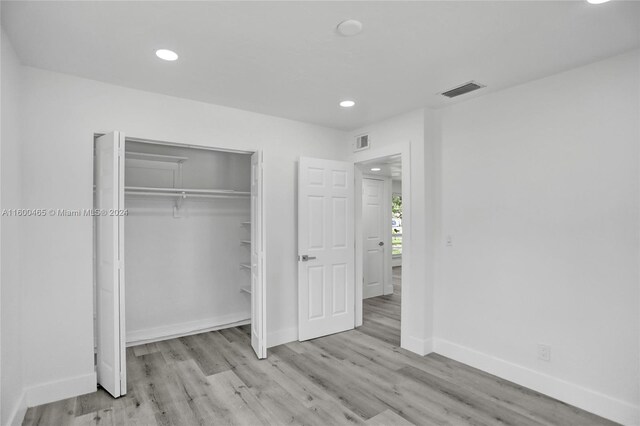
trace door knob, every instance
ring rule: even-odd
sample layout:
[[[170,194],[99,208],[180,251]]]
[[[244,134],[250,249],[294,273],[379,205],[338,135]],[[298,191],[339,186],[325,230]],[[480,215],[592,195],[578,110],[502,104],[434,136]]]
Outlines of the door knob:
[[[378,245],[380,246],[384,246],[384,242],[379,242]]]
[[[315,259],[317,258],[314,256],[302,255],[301,258],[302,261],[304,262]]]

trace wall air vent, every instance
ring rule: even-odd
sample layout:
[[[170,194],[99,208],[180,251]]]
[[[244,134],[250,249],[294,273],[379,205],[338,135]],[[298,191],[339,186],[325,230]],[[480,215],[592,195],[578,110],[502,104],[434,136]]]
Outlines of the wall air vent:
[[[442,95],[449,98],[453,98],[473,91],[480,89],[487,86],[471,81],[447,91],[443,92]]]
[[[368,134],[363,134],[365,135],[360,135],[356,137],[355,146],[354,151],[359,151],[367,149],[370,147],[370,139]]]

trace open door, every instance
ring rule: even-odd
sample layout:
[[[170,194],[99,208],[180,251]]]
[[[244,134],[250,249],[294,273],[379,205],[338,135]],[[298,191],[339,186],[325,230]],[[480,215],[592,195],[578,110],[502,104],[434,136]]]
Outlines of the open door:
[[[389,206],[385,197],[385,181],[381,179],[363,178],[362,187],[362,212],[363,234],[363,246],[364,250],[363,257],[364,268],[363,275],[363,298],[380,296],[384,294],[386,272],[385,249],[385,237],[387,233],[386,210]]]
[[[101,211],[96,216],[96,297],[97,323],[97,379],[99,384],[115,398],[126,393],[125,327],[124,318],[124,216],[117,211],[124,209],[124,135],[118,131],[99,137],[95,143],[95,183],[96,187],[95,208]]]
[[[265,314],[266,310],[265,279],[263,227],[262,219],[263,215],[263,180],[262,151],[256,151],[251,158],[251,344],[256,354],[259,359],[266,358],[267,354],[266,341],[266,327]]]
[[[350,163],[310,158],[300,158],[298,182],[298,276],[299,312],[299,340],[306,340],[354,328],[355,319],[354,246],[354,165]]]

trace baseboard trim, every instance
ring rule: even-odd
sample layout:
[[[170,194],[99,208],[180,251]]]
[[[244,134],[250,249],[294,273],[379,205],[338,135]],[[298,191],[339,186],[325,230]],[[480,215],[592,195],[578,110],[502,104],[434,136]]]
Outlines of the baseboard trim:
[[[13,409],[12,412],[8,418],[8,422],[7,425],[12,426],[18,426],[22,425],[27,409],[26,392],[23,390],[17,404]]]
[[[62,380],[49,382],[28,387],[25,391],[26,397],[27,407],[31,407],[56,401],[88,393],[95,392],[97,385],[97,380],[95,372]]]
[[[640,407],[581,386],[574,383],[568,382],[511,362],[475,350],[443,339],[434,339],[434,352],[484,371],[499,377],[529,388],[564,402],[625,425],[640,425]]]
[[[401,346],[402,348],[422,356],[426,355],[433,352],[433,339],[421,339],[413,336],[409,336],[405,339],[401,339]]]
[[[269,333],[267,333],[267,348],[269,348],[292,342],[298,340],[298,330],[295,326],[291,328],[289,328]]]
[[[245,314],[241,315],[230,315],[205,319],[203,320],[193,321],[177,324],[127,332],[126,341],[126,346],[129,347],[196,334],[249,324],[252,320]]]

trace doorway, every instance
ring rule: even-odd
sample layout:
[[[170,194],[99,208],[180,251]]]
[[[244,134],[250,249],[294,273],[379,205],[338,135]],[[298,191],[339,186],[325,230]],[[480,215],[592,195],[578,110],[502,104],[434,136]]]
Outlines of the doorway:
[[[372,241],[372,257],[379,256],[387,266],[380,269],[371,269],[379,275],[367,274],[370,282],[381,280],[382,284],[371,285],[384,295],[395,295],[395,300],[406,301],[396,311],[394,344],[415,351],[412,338],[409,334],[410,318],[416,317],[406,299],[415,285],[407,278],[411,277],[411,198],[410,141],[357,152],[354,161],[347,162],[315,158],[301,157],[298,164],[298,285],[299,341],[307,340],[352,329],[363,325],[364,277],[364,226],[362,221],[364,169],[367,164],[386,163],[389,171],[393,165],[395,176],[390,172],[382,186],[386,187],[388,196],[380,195],[379,205],[384,207],[385,224],[381,222],[377,231],[370,231],[381,236],[377,241]],[[392,239],[391,216],[391,192],[393,177],[401,181],[402,205],[401,233]],[[397,241],[401,238],[401,259],[402,267],[397,269],[395,275],[400,275],[403,291],[395,293],[393,286],[393,274],[390,261],[392,241]],[[380,176],[373,176],[371,180],[385,180]],[[374,253],[384,247],[383,255]],[[377,184],[371,184],[370,189],[375,188]]]
[[[362,285],[362,324],[358,330],[399,347],[401,338],[402,226],[402,157],[398,154],[364,161],[356,164],[359,193],[356,197],[356,220],[361,223],[359,257],[362,262],[362,280],[356,282]]]

